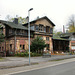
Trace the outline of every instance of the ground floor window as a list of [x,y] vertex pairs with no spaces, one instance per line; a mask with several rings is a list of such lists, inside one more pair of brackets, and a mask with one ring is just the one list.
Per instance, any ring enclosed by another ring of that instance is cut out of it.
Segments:
[[2,47],[2,52],[4,49],[4,47]]
[[10,44],[10,50],[12,50],[12,44]]
[[46,40],[49,41],[49,37],[46,37]]
[[75,46],[71,46],[71,49],[75,49]]
[[0,46],[0,50],[1,52],[1,48]]
[[25,49],[25,45],[20,45],[20,49],[24,49],[23,50]]
[[50,47],[48,43],[47,45],[47,50],[49,50],[49,46]]
[[25,45],[23,45],[23,49],[25,49]]

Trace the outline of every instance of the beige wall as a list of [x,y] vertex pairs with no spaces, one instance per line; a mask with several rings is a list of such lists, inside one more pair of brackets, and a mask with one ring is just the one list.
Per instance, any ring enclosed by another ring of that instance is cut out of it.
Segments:
[[42,20],[38,20],[35,24],[39,25],[37,24],[44,24],[42,25],[47,26],[54,27],[45,19],[40,19]]

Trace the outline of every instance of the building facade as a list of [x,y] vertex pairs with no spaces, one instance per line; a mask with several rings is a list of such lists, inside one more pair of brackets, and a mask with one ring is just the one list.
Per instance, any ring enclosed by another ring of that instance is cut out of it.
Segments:
[[[20,24],[18,23],[18,19],[14,18],[16,19],[12,22],[11,22],[0,20],[0,24],[2,25],[1,32],[2,30],[2,34],[4,34],[4,43],[3,41],[0,45],[0,52],[2,52],[2,51],[6,53],[6,55],[11,54],[16,54],[14,53],[28,50],[28,23],[24,24]],[[30,22],[30,29],[31,27],[30,32],[30,36],[31,38],[29,39],[33,40],[35,37],[40,36],[44,39],[46,44],[48,44],[48,48],[45,48],[46,51],[47,49],[52,52],[53,50],[52,38],[53,34],[53,27],[55,26],[52,21],[50,21],[46,16],[41,18],[40,18]]]

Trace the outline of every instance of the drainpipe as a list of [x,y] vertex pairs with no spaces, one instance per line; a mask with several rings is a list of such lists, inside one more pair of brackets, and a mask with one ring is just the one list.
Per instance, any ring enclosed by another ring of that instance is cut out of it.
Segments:
[[15,28],[15,32],[14,41],[14,55],[16,52],[16,30]]
[[5,38],[5,58],[6,56],[6,36]]

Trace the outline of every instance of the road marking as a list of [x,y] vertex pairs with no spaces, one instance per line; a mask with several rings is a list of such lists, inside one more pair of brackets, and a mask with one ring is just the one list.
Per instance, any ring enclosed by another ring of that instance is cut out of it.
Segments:
[[[75,58],[71,59],[66,59],[66,61],[64,60],[61,61],[61,63],[59,62],[55,64],[45,66],[39,67],[32,69],[30,68],[27,70],[20,71],[7,74],[3,74],[5,75],[8,75],[20,73],[25,72],[36,70],[49,67],[55,66],[67,63],[75,61]],[[65,61],[65,62],[64,63],[64,61]]]

